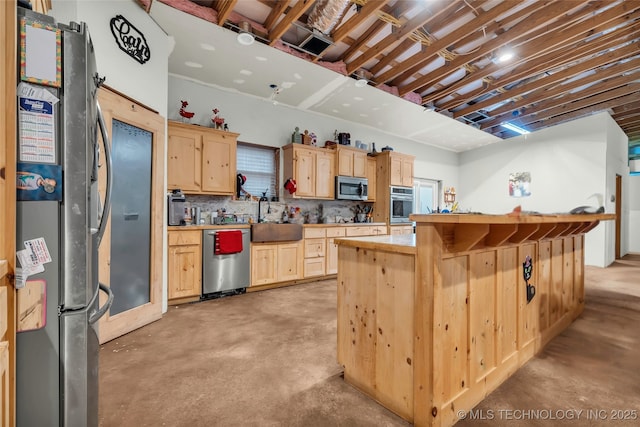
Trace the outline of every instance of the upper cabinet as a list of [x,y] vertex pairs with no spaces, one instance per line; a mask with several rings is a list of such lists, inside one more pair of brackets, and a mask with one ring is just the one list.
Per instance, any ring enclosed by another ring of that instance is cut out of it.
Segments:
[[337,145],[332,147],[336,152],[336,167],[337,175],[341,176],[360,177],[367,177],[367,155],[366,151],[359,149],[341,145]]
[[413,187],[413,174],[414,156],[392,152],[389,152],[389,163],[388,161],[389,169],[390,185],[395,186]]
[[[284,180],[292,178],[296,181],[297,189],[290,197],[299,198],[334,199],[335,153],[327,149],[298,144],[290,144],[283,147],[284,157]],[[289,196],[288,191],[284,194]]]
[[367,172],[366,177],[368,181],[368,197],[367,201],[372,202],[376,200],[377,176],[376,165],[376,161],[375,157],[367,157]]
[[232,195],[235,191],[236,159],[236,143],[238,134],[199,126],[169,121],[168,126],[167,184],[169,190],[178,188],[189,194],[209,194]]

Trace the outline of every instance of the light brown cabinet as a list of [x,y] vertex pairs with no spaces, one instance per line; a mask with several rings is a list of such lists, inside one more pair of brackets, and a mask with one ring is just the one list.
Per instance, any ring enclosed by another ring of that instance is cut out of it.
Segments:
[[324,148],[294,144],[290,144],[283,147],[284,157],[284,179],[293,178],[296,182],[297,186],[297,190],[293,195],[289,195],[287,191],[285,195],[295,198],[334,199],[335,153]]
[[413,156],[392,152],[390,152],[389,157],[390,181],[390,185],[395,186],[413,187],[413,172],[414,158]]
[[336,167],[337,175],[341,176],[360,177],[366,177],[367,173],[367,154],[364,150],[339,145],[331,147],[336,151]]
[[399,226],[395,225],[391,225],[390,227],[389,225],[389,234],[392,235],[406,235],[413,234],[413,225],[405,225]]
[[211,194],[230,195],[235,193],[235,187],[237,134],[209,128],[169,121],[168,125],[167,186],[170,191],[177,188],[188,194]]
[[304,276],[305,278],[325,275],[326,255],[326,228],[304,228]]
[[274,243],[251,243],[251,286],[256,286],[295,280],[299,279],[303,277],[303,250],[302,241],[298,242]]
[[346,233],[345,227],[331,227],[326,229],[326,267],[325,271],[326,275],[337,274],[338,266],[338,246],[334,243],[335,238],[344,237]]
[[195,297],[199,297],[201,290],[201,264],[202,260],[201,243],[201,238],[202,234],[201,230],[192,230],[188,231],[168,231],[168,300]]
[[366,173],[366,177],[368,181],[368,196],[367,201],[371,202],[376,201],[377,175],[376,165],[377,163],[375,157],[367,157]]

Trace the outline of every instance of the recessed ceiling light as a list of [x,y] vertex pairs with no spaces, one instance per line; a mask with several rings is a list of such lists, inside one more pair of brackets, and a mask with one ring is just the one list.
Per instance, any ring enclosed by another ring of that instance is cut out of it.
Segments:
[[203,50],[211,51],[215,51],[215,47],[209,44],[205,43],[201,43],[200,46]]
[[255,38],[252,34],[244,32],[237,34],[237,41],[241,44],[247,46],[253,44],[255,40]]
[[192,68],[203,68],[203,65],[199,63],[188,61],[187,62],[186,60],[185,65]]
[[253,74],[253,72],[249,70],[243,69],[241,71],[240,69],[240,74],[249,76]]
[[262,61],[267,61],[267,58],[265,57],[259,56],[254,57],[257,59],[255,60]]
[[367,86],[368,82],[366,79],[358,79],[357,81],[356,79],[355,85],[356,87],[361,88]]

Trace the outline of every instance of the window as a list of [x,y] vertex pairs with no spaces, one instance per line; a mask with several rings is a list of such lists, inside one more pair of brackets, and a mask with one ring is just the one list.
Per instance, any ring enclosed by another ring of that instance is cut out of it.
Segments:
[[247,181],[243,184],[243,189],[252,196],[259,197],[265,192],[267,197],[277,196],[277,178],[279,149],[277,148],[245,143],[238,143],[237,148],[237,172],[245,176]]

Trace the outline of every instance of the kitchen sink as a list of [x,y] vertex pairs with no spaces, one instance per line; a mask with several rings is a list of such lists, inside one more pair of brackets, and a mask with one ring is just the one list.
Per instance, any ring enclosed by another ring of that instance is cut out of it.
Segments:
[[298,241],[302,239],[302,232],[303,228],[301,224],[291,223],[255,223],[251,225],[251,242],[269,242],[292,241]]

